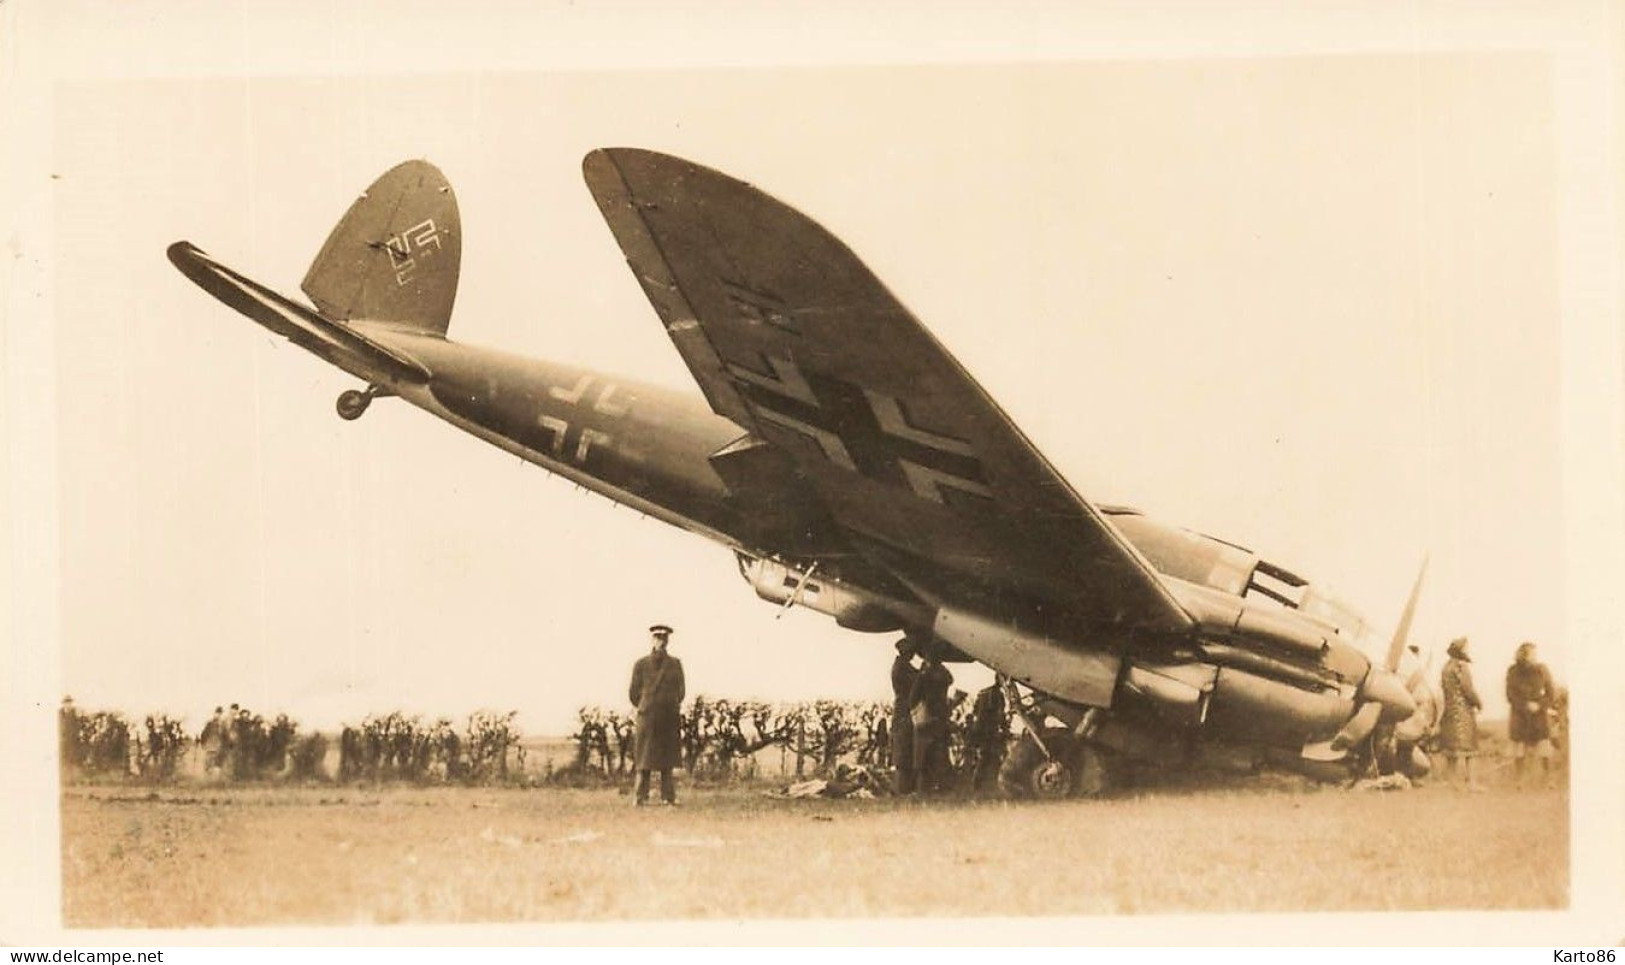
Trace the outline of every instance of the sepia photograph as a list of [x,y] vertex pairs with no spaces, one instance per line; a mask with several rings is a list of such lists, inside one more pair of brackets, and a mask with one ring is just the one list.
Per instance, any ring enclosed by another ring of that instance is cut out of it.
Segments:
[[448,8],[75,3],[4,8],[8,81],[4,399],[9,806],[8,944],[512,943],[1615,944],[1625,935],[1618,586],[1625,566],[1619,255],[1619,8],[1610,4],[1316,7],[1176,4],[994,10],[835,4],[805,18],[733,5]]

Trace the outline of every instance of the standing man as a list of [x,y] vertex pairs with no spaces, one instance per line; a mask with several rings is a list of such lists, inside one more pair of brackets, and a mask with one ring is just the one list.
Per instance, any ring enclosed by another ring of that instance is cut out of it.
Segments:
[[1543,782],[1549,785],[1551,778],[1551,752],[1549,719],[1555,696],[1555,688],[1548,668],[1535,660],[1535,644],[1525,641],[1518,647],[1513,664],[1508,668],[1505,683],[1507,700],[1510,706],[1509,737],[1513,744],[1517,782],[1520,789],[1525,785],[1528,757],[1539,756],[1543,772]]
[[[952,675],[933,654],[926,654],[913,688],[911,707],[911,718],[914,734],[914,764],[919,794],[936,794],[948,790],[950,768],[948,750],[949,716],[957,700],[950,701],[948,692],[953,683]],[[958,693],[958,699],[963,699],[963,693]]]
[[657,624],[650,627],[652,650],[634,664],[629,691],[629,699],[636,709],[637,719],[634,741],[634,763],[637,773],[634,804],[639,807],[647,803],[651,769],[660,771],[662,802],[668,805],[676,805],[672,771],[679,762],[680,705],[685,695],[684,673],[680,661],[666,653],[672,631],[669,626]]
[[224,731],[222,735],[222,759],[227,780],[234,780],[245,776],[242,755],[243,720],[244,712],[237,703],[233,703],[225,720]]
[[974,769],[972,775],[972,790],[975,795],[997,790],[998,772],[1002,763],[1009,731],[1005,697],[1000,684],[996,682],[978,692],[972,706],[971,717],[967,731],[967,743],[974,759]]
[[227,726],[223,707],[217,706],[212,717],[205,725],[200,735],[199,742],[204,752],[204,774],[211,777],[220,773],[223,768],[224,749],[227,733]]
[[892,664],[890,678],[894,695],[889,739],[892,761],[896,771],[896,793],[900,795],[913,793],[918,785],[914,762],[914,736],[910,713],[915,682],[919,672],[912,663],[918,648],[911,637],[906,636],[895,643],[897,654]]
[[59,711],[59,763],[64,773],[73,773],[80,763],[80,750],[81,746],[80,727],[81,718],[71,696],[64,696]]

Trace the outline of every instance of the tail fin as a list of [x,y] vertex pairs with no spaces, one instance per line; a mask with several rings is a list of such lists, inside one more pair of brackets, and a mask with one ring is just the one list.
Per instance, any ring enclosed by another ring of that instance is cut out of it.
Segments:
[[330,234],[303,281],[302,288],[325,317],[338,321],[361,320],[388,323],[443,335],[448,328],[460,270],[460,222],[455,197],[444,175],[428,161],[414,160],[397,165],[379,178],[355,201]]

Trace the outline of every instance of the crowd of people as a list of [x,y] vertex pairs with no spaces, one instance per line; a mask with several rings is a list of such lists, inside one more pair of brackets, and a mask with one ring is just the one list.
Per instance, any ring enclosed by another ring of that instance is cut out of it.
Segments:
[[[58,712],[62,765],[75,773],[125,775],[160,781],[174,778],[194,741],[180,720],[165,714],[148,714],[140,724],[130,724],[120,713],[101,711],[87,713],[79,710],[71,697],[65,697]],[[239,779],[263,776],[272,763],[282,761],[297,728],[284,714],[268,723],[258,715],[233,705],[229,715],[220,707],[195,740],[204,753],[204,774]]]
[[[894,773],[893,790],[902,795],[938,795],[954,790],[959,781],[949,759],[950,718],[968,694],[953,688],[953,677],[929,643],[907,635],[898,641],[890,675],[893,698],[887,740]],[[629,697],[637,711],[635,740],[636,804],[647,804],[652,773],[659,773],[663,803],[676,804],[671,773],[680,762],[677,747],[680,704],[685,693],[682,664],[668,653],[671,627],[651,626],[652,650],[634,666]],[[1554,760],[1566,742],[1566,693],[1555,685],[1549,669],[1537,660],[1535,644],[1524,642],[1506,672],[1505,691],[1510,711],[1508,730],[1518,787],[1526,787],[1536,778],[1549,787],[1554,780]],[[1444,761],[1445,778],[1474,790],[1482,787],[1474,765],[1479,743],[1478,715],[1483,705],[1474,684],[1466,637],[1451,642],[1441,676],[1442,712],[1435,741]],[[974,793],[994,792],[1009,740],[1009,714],[1003,689],[993,684],[977,694],[968,717],[962,768]]]
[[204,772],[206,777],[222,777],[234,780],[249,779],[282,769],[298,728],[284,713],[268,723],[262,717],[233,703],[228,711],[218,705],[198,736],[198,742],[204,753]]
[[[952,688],[954,678],[933,652],[913,637],[906,636],[898,641],[890,675],[893,697],[890,737],[891,758],[895,769],[895,791],[899,794],[938,795],[952,790],[954,782],[949,757],[949,720],[954,708],[966,698],[965,692]],[[967,725],[965,754],[973,792],[984,793],[994,791],[1009,732],[1004,693],[995,685],[978,692]]]

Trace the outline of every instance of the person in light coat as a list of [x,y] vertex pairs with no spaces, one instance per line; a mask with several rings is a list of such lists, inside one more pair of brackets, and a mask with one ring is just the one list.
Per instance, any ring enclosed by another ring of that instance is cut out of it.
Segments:
[[1439,736],[1440,746],[1445,758],[1447,775],[1451,780],[1461,779],[1469,789],[1480,789],[1473,772],[1472,762],[1477,750],[1477,716],[1482,707],[1482,702],[1473,683],[1467,638],[1461,637],[1451,642],[1447,650],[1448,660],[1441,674],[1441,689],[1443,705]]

